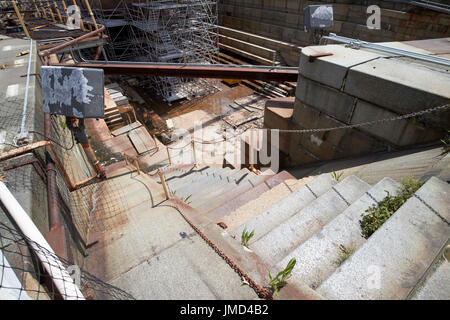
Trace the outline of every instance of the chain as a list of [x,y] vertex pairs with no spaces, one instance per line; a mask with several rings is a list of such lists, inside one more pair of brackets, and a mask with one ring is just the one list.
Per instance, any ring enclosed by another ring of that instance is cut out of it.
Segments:
[[261,287],[252,279],[235,263],[221,250],[210,240],[208,239],[206,235],[199,230],[180,210],[181,214],[185,220],[202,238],[225,262],[237,273],[238,273],[240,277],[245,279],[251,288],[253,288],[260,298],[268,300],[273,300],[273,299],[269,291]]
[[[281,133],[311,133],[331,131],[345,129],[359,128],[360,127],[373,125],[387,122],[403,120],[423,115],[429,113],[437,111],[442,111],[449,108],[450,104],[446,104],[444,105],[427,109],[407,114],[385,119],[374,120],[356,124],[341,126],[325,128],[309,129],[274,129]],[[202,144],[214,144],[218,143],[225,142],[229,139],[236,137],[253,128],[248,128],[230,137],[219,140],[208,141],[198,140],[193,139],[192,141]],[[186,148],[189,144],[189,143],[184,146],[179,148],[173,147],[168,147],[171,149],[181,149]]]
[[186,216],[178,206],[178,205],[175,201],[175,206],[171,206],[178,211],[183,218],[195,231],[222,259],[243,279],[247,282],[250,287],[255,291],[260,298],[268,300],[274,300],[270,292],[260,286],[247,274],[230,258],[211,241],[190,219],[186,217]]
[[418,116],[436,111],[441,111],[449,108],[450,104],[440,106],[408,114],[394,117],[390,118],[370,121],[357,124],[342,126],[326,128],[312,129],[301,129],[297,130],[295,129],[279,130],[279,132],[286,133],[307,133],[320,132],[337,130],[342,129],[358,128],[359,127],[372,125],[386,122],[402,120]]

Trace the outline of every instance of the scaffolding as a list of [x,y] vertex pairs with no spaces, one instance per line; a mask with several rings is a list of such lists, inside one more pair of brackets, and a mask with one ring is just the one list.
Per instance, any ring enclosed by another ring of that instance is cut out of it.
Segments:
[[[97,22],[105,26],[106,28],[106,33],[108,37],[108,44],[104,47],[106,54],[108,60],[121,61],[131,60],[134,56],[134,53],[129,42],[130,37],[129,20],[124,0],[118,1],[114,7],[103,8],[103,0],[90,0],[91,8]],[[88,16],[88,12],[84,12],[83,16]],[[87,17],[85,20],[89,21],[92,19]]]
[[[102,8],[102,0],[91,0],[93,10],[97,22],[106,26],[110,44],[104,48],[109,59],[119,61],[159,62],[170,63],[191,63],[210,64],[218,50],[218,34],[217,30],[218,18],[217,1],[207,0],[153,0],[119,1],[114,8]],[[205,94],[213,91],[215,86],[207,81],[200,79],[186,79],[174,77],[148,77],[139,79],[141,86],[152,87],[162,99],[170,103],[183,98]]]

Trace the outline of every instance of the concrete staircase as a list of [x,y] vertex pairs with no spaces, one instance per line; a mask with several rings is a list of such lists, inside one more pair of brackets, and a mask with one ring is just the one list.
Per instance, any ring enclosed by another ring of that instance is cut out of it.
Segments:
[[[197,292],[196,298],[256,299],[256,295],[245,284],[181,217],[186,217],[213,243],[243,271],[262,287],[269,287],[268,271],[273,275],[284,269],[291,258],[296,258],[297,263],[286,285],[274,299],[449,299],[450,264],[442,254],[450,242],[449,186],[447,181],[446,156],[422,173],[423,186],[408,200],[376,231],[368,238],[362,237],[360,221],[368,208],[383,200],[387,192],[394,196],[400,189],[402,184],[388,177],[366,180],[351,173],[336,180],[336,176],[328,173],[297,179],[285,171],[276,174],[269,171],[262,175],[257,175],[245,168],[239,170],[226,167],[179,165],[163,167],[162,172],[173,197],[165,201],[158,176],[134,176],[139,185],[125,176],[115,179],[116,187],[128,194],[126,216],[114,228],[98,236],[107,246],[91,256],[108,257],[107,270],[102,270],[114,284],[142,298],[180,298],[194,290],[199,283],[206,283],[206,287]],[[246,248],[241,245],[240,240],[243,229],[256,232]],[[128,261],[121,271],[115,271],[113,261],[120,261],[124,256]],[[114,243],[123,238],[130,238],[123,253]],[[156,285],[155,274],[164,274],[165,290]],[[179,275],[184,265],[189,270],[184,281]],[[218,265],[217,273],[207,269],[210,264]],[[142,195],[151,192],[146,201]],[[149,285],[156,286],[149,292]],[[174,236],[164,242],[168,235]],[[167,274],[166,269],[176,273]]]
[[[386,192],[394,196],[402,185],[388,176],[371,185],[352,174],[337,182],[330,174],[322,174],[304,181],[296,180],[287,172],[271,175],[259,176],[245,169],[238,170],[207,166],[198,168],[172,168],[165,171],[168,186],[178,198],[183,199],[203,217],[200,224],[211,231],[216,223],[226,230],[214,229],[219,242],[227,242],[234,250],[234,254],[244,260],[253,259],[255,267],[248,267],[249,272],[259,284],[268,285],[267,271],[274,275],[283,269],[294,256],[298,262],[287,285],[303,293],[308,297],[331,299],[413,299],[448,298],[450,273],[449,262],[442,258],[442,250],[449,242],[450,235],[449,184],[435,177],[429,178],[417,192],[387,221],[368,240],[361,235],[360,220],[368,208],[384,199]],[[245,250],[241,250],[240,239],[244,229],[256,232]],[[280,298],[299,298],[291,290],[281,291]],[[294,187],[285,192],[287,182]],[[441,167],[442,162],[432,168]],[[344,256],[343,248],[349,252]],[[283,194],[278,199],[275,194]]]

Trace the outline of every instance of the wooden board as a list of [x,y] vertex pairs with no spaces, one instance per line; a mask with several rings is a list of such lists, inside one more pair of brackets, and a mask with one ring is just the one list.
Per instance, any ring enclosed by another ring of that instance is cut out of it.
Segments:
[[245,109],[242,109],[234,113],[229,116],[223,118],[224,121],[230,125],[234,127],[238,127],[242,124],[258,119],[258,115],[251,112]]
[[128,136],[136,150],[137,150],[138,154],[141,154],[154,149],[156,148],[156,145],[153,139],[146,129],[146,128],[142,126],[129,132]]
[[135,122],[130,124],[115,130],[110,133],[114,136],[118,136],[126,133],[138,128],[142,126],[142,124],[138,121]]

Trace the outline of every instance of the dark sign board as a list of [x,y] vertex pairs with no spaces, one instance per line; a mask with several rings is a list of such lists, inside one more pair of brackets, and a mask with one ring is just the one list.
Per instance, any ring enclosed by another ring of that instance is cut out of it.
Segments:
[[327,29],[333,27],[333,9],[332,5],[310,5],[304,9],[304,23],[306,30],[317,29]]
[[62,115],[79,118],[104,118],[104,73],[102,69],[80,68],[49,66],[41,66],[42,85],[44,112],[52,114]]

